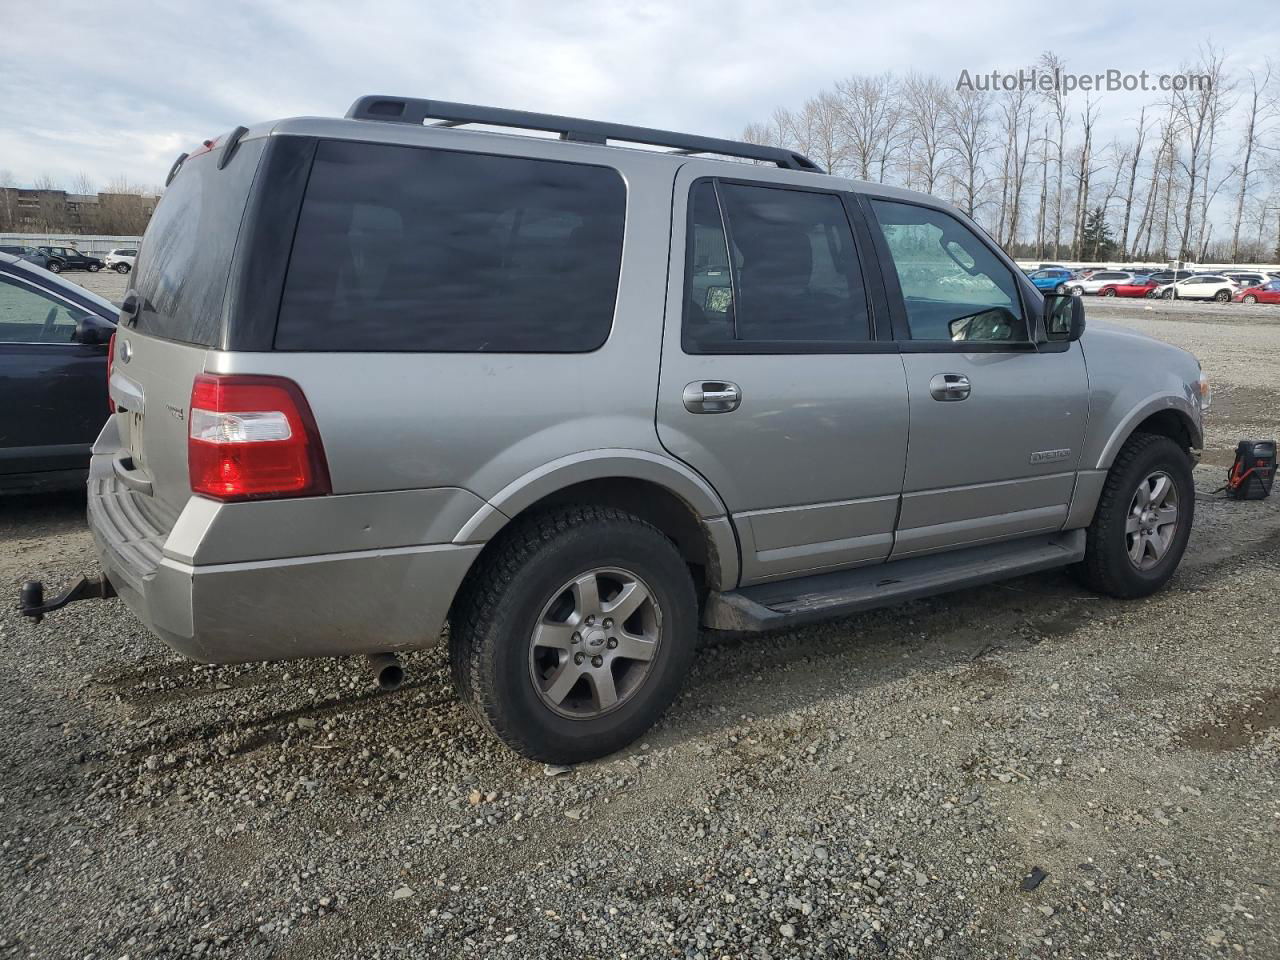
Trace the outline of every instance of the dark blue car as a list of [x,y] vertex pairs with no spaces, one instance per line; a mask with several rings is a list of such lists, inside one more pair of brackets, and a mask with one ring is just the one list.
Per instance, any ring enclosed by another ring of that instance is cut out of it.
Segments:
[[1029,277],[1035,286],[1042,291],[1065,293],[1067,290],[1066,283],[1074,278],[1074,274],[1068,270],[1060,268],[1047,268],[1032,272]]
[[0,493],[59,489],[83,485],[87,476],[90,447],[107,418],[107,351],[119,309],[112,303],[10,254],[0,254]]

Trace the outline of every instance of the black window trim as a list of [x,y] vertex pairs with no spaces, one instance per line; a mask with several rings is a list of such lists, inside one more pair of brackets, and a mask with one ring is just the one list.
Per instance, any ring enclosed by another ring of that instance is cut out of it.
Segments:
[[[680,303],[680,346],[684,355],[699,356],[742,355],[789,355],[878,354],[899,352],[886,322],[889,316],[886,294],[878,281],[880,271],[868,268],[866,260],[875,256],[874,248],[870,245],[871,234],[852,200],[853,192],[778,181],[707,175],[697,177],[688,184],[685,200],[686,221],[684,245],[682,295]],[[684,338],[687,327],[687,285],[692,274],[693,244],[693,203],[695,190],[705,182],[712,182],[727,247],[732,294],[735,307],[734,328],[737,334],[736,306],[739,302],[737,272],[732,263],[732,232],[720,198],[719,184],[759,187],[832,196],[839,200],[846,216],[854,246],[853,255],[861,276],[868,323],[868,340],[851,342],[733,340],[707,349],[696,349]]]
[[[1039,316],[1044,310],[1033,310],[1026,287],[1033,286],[1021,271],[1010,265],[1010,260],[980,227],[976,230],[939,205],[906,198],[882,196],[856,191],[857,199],[865,217],[877,227],[872,233],[883,282],[888,292],[889,311],[892,320],[896,347],[901,353],[1006,353],[1063,352],[1071,346],[1065,341],[1037,344],[1035,335],[1041,322]],[[906,311],[905,300],[890,249],[871,204],[872,199],[914,206],[948,216],[970,231],[1012,274],[1028,335],[1027,341],[992,342],[974,341],[918,340],[912,338]]]
[[[305,173],[296,187],[297,195],[290,203],[293,208],[285,271],[280,271],[279,290],[270,322],[270,343],[265,349],[271,352],[288,353],[312,352],[314,348],[290,348],[277,345],[280,312],[284,302],[285,284],[297,237],[297,232],[319,149],[323,143],[362,144],[377,146],[391,146],[468,156],[481,156],[559,164],[565,166],[598,168],[612,173],[623,186],[622,244],[615,286],[613,309],[605,335],[599,344],[588,350],[572,350],[468,351],[345,349],[328,353],[385,354],[523,356],[588,356],[604,350],[612,340],[618,319],[618,307],[623,297],[623,277],[627,256],[629,225],[631,214],[632,185],[619,167],[613,164],[596,161],[566,160],[488,150],[475,150],[346,136],[319,136],[303,138],[310,141]],[[259,338],[267,331],[256,331]]]

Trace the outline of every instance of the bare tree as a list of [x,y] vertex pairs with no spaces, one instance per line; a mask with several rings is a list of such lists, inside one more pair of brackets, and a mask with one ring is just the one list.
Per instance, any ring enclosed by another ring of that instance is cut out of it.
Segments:
[[946,145],[946,121],[953,92],[934,75],[908,74],[901,85],[906,117],[907,169],[907,182],[928,193],[933,192],[947,172],[951,156]]
[[1005,92],[1001,99],[999,110],[1000,138],[1004,145],[1001,168],[1001,203],[997,239],[1007,246],[1016,242],[1021,218],[1021,204],[1031,144],[1036,102],[1030,90],[1020,86],[1014,90]]
[[1186,144],[1186,157],[1176,152],[1178,166],[1185,176],[1187,186],[1179,238],[1179,258],[1194,256],[1191,243],[1197,189],[1202,187],[1214,133],[1222,102],[1225,79],[1223,55],[1210,45],[1205,47],[1194,67],[1184,67],[1181,72],[1185,75],[1194,73],[1207,79],[1207,83],[1185,84],[1182,90],[1173,90],[1169,101]]
[[798,148],[817,162],[829,173],[842,173],[848,164],[848,150],[841,106],[837,97],[829,91],[823,91],[817,96],[806,101],[795,124],[797,130],[803,130],[803,144],[797,144]]
[[984,94],[975,90],[960,90],[951,98],[945,126],[949,147],[955,158],[955,166],[951,174],[958,203],[969,216],[974,217],[982,203],[982,198],[988,183],[984,168],[985,155],[992,149],[989,134],[989,100]]
[[1232,262],[1237,262],[1239,257],[1240,235],[1246,200],[1249,191],[1250,177],[1254,172],[1252,164],[1264,136],[1271,131],[1266,128],[1275,115],[1276,102],[1273,89],[1272,62],[1268,59],[1261,78],[1254,70],[1249,73],[1250,88],[1245,95],[1246,112],[1244,133],[1240,150],[1241,156],[1239,167],[1239,187],[1237,191],[1230,258]]
[[1040,171],[1040,196],[1037,223],[1037,235],[1036,246],[1038,258],[1042,258],[1045,253],[1047,209],[1050,182],[1049,175],[1049,164],[1050,128],[1046,121],[1044,135],[1040,138],[1039,143],[1041,148]]
[[1127,257],[1132,249],[1129,242],[1129,231],[1138,171],[1141,160],[1146,135],[1145,106],[1140,111],[1135,139],[1132,149],[1127,152],[1128,181],[1124,204],[1124,214],[1119,237],[1122,257]]
[[[1043,94],[1049,107],[1052,118],[1056,124],[1056,138],[1053,142],[1056,149],[1056,184],[1053,229],[1054,245],[1053,258],[1060,257],[1062,211],[1064,187],[1064,161],[1066,130],[1069,123],[1066,94],[1056,82],[1051,89]],[[1065,61],[1052,52],[1046,51],[1039,59],[1039,68],[1059,76],[1065,69]]]
[[1077,259],[1083,257],[1083,237],[1085,220],[1088,214],[1090,186],[1093,175],[1096,171],[1093,166],[1093,128],[1098,116],[1098,108],[1086,93],[1084,109],[1081,115],[1083,139],[1079,152],[1079,162],[1076,175],[1076,203],[1073,221],[1072,245]]
[[852,175],[862,180],[872,180],[876,175],[883,182],[890,163],[896,156],[902,140],[902,122],[897,100],[897,82],[888,73],[874,76],[855,75],[836,83],[836,96],[843,112],[845,136]]

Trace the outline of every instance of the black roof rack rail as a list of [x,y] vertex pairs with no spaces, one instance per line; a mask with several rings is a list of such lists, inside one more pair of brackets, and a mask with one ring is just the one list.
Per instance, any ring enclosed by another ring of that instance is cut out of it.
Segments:
[[610,140],[674,148],[678,153],[691,154],[707,153],[768,162],[786,169],[823,173],[819,166],[802,154],[781,148],[655,129],[539,113],[424,99],[369,95],[356,99],[345,116],[350,119],[386,121],[422,125],[428,120],[436,120],[438,125],[451,127],[474,123],[558,133],[563,140],[602,144]]

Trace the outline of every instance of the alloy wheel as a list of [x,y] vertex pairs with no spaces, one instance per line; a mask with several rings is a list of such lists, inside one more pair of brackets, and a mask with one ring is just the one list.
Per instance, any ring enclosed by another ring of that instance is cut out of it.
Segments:
[[545,604],[530,638],[529,665],[531,681],[540,699],[553,712],[572,719],[591,719],[608,713],[623,705],[644,685],[662,640],[662,612],[653,590],[634,572],[614,567],[601,567],[586,571],[560,586]]
[[1178,492],[1173,479],[1165,471],[1155,471],[1144,478],[1137,488],[1131,501],[1125,525],[1126,547],[1130,562],[1139,570],[1148,570],[1160,563],[1173,543],[1178,528],[1179,512]]

